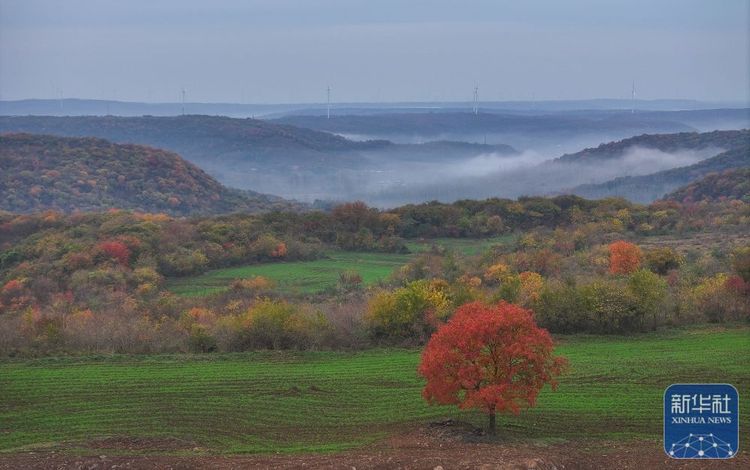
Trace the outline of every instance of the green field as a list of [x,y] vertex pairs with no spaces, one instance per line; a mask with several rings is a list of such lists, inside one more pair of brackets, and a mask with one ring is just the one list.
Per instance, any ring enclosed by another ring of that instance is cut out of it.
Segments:
[[502,237],[483,239],[440,239],[408,242],[407,246],[412,254],[369,253],[355,252],[333,252],[323,259],[310,261],[288,262],[250,265],[216,270],[192,277],[169,279],[167,285],[168,289],[175,293],[186,296],[202,296],[225,291],[232,280],[261,276],[274,280],[282,293],[303,294],[319,293],[337,286],[340,273],[347,270],[357,271],[362,277],[365,285],[371,285],[386,279],[397,269],[407,263],[415,254],[429,250],[434,245],[459,252],[466,255],[477,255],[497,243],[508,243],[514,239],[514,234]]
[[335,252],[326,258],[312,261],[284,262],[242,266],[211,271],[199,276],[169,280],[167,286],[171,291],[181,295],[192,296],[201,296],[226,290],[231,280],[259,276],[263,276],[275,281],[282,292],[289,293],[318,293],[336,287],[341,272],[347,270],[356,270],[362,277],[364,284],[369,285],[388,278],[395,270],[409,261],[411,255],[380,253]]
[[[332,451],[355,447],[429,420],[456,418],[484,425],[484,417],[476,413],[426,405],[419,396],[422,384],[415,371],[419,358],[418,350],[373,350],[364,352],[254,353],[193,356],[128,356],[10,360],[0,361],[0,452],[12,452],[58,445],[84,452],[95,438],[171,438],[186,442],[185,449],[170,452],[226,453]],[[537,407],[516,417],[499,418],[502,439],[566,440],[592,437],[610,439],[633,438],[659,439],[662,423],[662,395],[665,387],[674,382],[728,382],[736,385],[742,397],[750,393],[750,329],[746,327],[727,329],[710,327],[628,337],[563,337],[558,351],[570,359],[571,367],[556,392],[544,390]],[[747,413],[741,413],[741,429],[750,425]],[[742,444],[748,445],[746,432]]]

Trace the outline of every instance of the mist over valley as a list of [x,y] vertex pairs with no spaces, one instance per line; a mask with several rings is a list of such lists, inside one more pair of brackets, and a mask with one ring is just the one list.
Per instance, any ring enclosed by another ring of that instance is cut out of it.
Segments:
[[[693,164],[725,151],[733,143],[696,132],[693,126],[643,112],[639,113],[607,111],[605,120],[599,111],[534,115],[497,115],[462,113],[431,113],[383,114],[374,116],[302,117],[266,121],[215,116],[129,117],[105,116],[0,116],[0,132],[27,132],[79,137],[93,136],[117,142],[148,145],[173,151],[206,171],[226,186],[305,202],[361,200],[381,208],[433,200],[449,202],[459,199],[552,194],[621,177],[643,175]],[[687,123],[703,122],[702,127],[719,127],[730,119],[742,118],[743,114],[730,109],[726,112],[685,111],[678,114]],[[353,139],[327,130],[345,127],[372,131]],[[323,123],[323,131],[298,126]],[[472,127],[486,132],[479,135]],[[406,132],[421,132],[410,136]],[[716,124],[707,121],[711,116]]]

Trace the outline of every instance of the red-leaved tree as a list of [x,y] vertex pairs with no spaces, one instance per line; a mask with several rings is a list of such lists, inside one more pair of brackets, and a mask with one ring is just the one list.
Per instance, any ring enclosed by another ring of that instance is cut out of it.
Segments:
[[534,406],[539,392],[547,382],[556,389],[555,378],[561,373],[567,363],[565,358],[553,356],[553,342],[548,332],[536,325],[531,311],[505,302],[489,306],[476,301],[460,307],[449,321],[438,329],[429,341],[422,355],[419,372],[427,381],[422,396],[432,404],[457,404],[461,409],[478,408],[489,414],[489,430],[492,435],[496,432],[496,413],[519,413],[521,409]]
[[122,265],[128,267],[131,254],[129,249],[122,241],[105,241],[98,244],[98,247],[107,257],[115,259]]
[[630,274],[636,271],[640,267],[643,255],[641,249],[635,244],[621,240],[611,243],[609,246],[610,257],[609,268],[610,273],[615,274]]

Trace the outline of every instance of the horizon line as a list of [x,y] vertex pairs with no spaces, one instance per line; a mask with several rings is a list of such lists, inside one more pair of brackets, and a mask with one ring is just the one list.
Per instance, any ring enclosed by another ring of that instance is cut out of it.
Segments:
[[[522,104],[592,102],[602,102],[609,101],[629,103],[682,102],[713,104],[743,104],[750,107],[750,99],[720,100],[705,100],[689,98],[660,98],[642,99],[598,97],[599,98],[540,99],[486,100],[477,102],[484,105],[498,104]],[[0,99],[0,103],[7,103],[37,101],[48,101],[52,102],[69,101],[82,101],[150,105],[183,105],[181,101],[147,101],[92,98],[66,97],[64,98],[30,98]],[[403,100],[397,101],[349,101],[331,102],[331,106],[354,105],[393,105],[458,104],[465,105],[473,100],[437,100],[433,101],[417,100],[413,101]],[[243,106],[274,106],[313,105],[326,106],[327,102],[321,101],[277,102],[250,102],[246,103],[226,101],[192,101],[183,103],[187,105],[220,105]]]

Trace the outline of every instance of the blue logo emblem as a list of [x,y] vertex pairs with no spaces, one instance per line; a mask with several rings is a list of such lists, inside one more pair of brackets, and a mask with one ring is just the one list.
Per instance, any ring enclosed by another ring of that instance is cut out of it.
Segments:
[[738,451],[739,425],[739,411],[738,392],[734,386],[727,384],[673,384],[666,389],[664,396],[664,450],[670,457],[680,459],[725,459],[734,457]]

